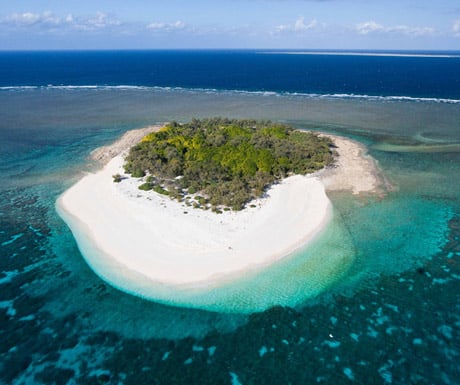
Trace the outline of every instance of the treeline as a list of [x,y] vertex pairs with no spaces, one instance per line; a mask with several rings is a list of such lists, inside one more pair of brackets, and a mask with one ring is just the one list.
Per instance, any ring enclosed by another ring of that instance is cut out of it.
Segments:
[[267,186],[291,174],[305,174],[314,172],[332,162],[331,143],[328,138],[320,138],[317,134],[298,131],[289,126],[268,121],[240,120],[214,118],[201,120],[195,119],[186,124],[171,123],[159,131],[148,135],[138,144],[131,148],[125,164],[125,171],[135,177],[143,177],[148,174],[148,180],[141,186],[145,189],[161,187],[162,191],[176,198],[181,199],[190,194],[199,193],[205,197],[204,203],[208,203],[214,207],[223,206],[238,210],[253,198],[262,196]]

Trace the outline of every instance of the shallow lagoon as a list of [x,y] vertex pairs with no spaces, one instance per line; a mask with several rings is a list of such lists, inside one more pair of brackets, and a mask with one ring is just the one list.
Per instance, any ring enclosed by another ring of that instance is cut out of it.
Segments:
[[[460,223],[459,218],[460,172],[459,168],[460,108],[455,104],[413,101],[335,100],[286,95],[170,90],[77,90],[39,89],[0,92],[1,222],[0,240],[1,286],[0,303],[2,340],[0,378],[5,383],[22,383],[29,379],[37,383],[94,383],[97,378],[108,383],[140,384],[156,379],[158,383],[229,383],[233,377],[243,384],[253,381],[268,383],[338,383],[350,380],[367,383],[371,377],[377,383],[457,383],[460,377],[457,365],[459,338]],[[121,293],[102,282],[85,264],[69,231],[54,210],[55,199],[85,171],[98,167],[87,159],[91,149],[116,139],[124,131],[157,122],[218,115],[279,120],[309,128],[343,134],[365,143],[395,188],[385,197],[354,197],[337,193],[331,196],[336,211],[350,237],[355,259],[345,274],[320,294],[302,303],[292,303],[296,308],[277,308],[251,315],[225,314],[164,306]]]

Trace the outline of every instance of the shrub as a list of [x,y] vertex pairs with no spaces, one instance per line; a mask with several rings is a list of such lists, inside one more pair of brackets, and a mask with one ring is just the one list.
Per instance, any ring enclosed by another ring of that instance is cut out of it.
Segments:
[[170,194],[169,191],[166,190],[159,185],[155,185],[153,188],[153,192],[154,191],[159,194],[166,195],[166,196]]
[[188,193],[191,194],[197,193],[196,192],[196,188],[195,190],[194,186],[190,186],[188,189]]
[[139,186],[138,185],[138,189],[145,191],[153,190],[151,189],[153,188],[152,184],[148,183],[144,183]]
[[145,176],[145,171],[139,168],[137,168],[132,171],[131,176],[135,178],[141,178]]

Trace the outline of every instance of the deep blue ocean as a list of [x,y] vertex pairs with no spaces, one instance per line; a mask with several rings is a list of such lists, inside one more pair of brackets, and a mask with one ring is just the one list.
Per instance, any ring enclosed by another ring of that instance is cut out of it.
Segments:
[[[460,52],[316,52],[312,53],[246,50],[242,51],[174,51],[0,52],[0,298],[0,384],[395,384],[460,384],[460,84]],[[329,132],[353,138],[365,144],[391,186],[385,196],[352,196],[347,193],[331,193],[335,219],[346,233],[354,258],[349,269],[320,293],[294,308],[278,306],[250,314],[214,312],[161,305],[118,291],[103,281],[87,266],[65,222],[56,214],[55,199],[83,175],[100,167],[88,157],[94,148],[114,141],[127,130],[161,122],[214,116],[267,119],[289,123],[299,128]]]
[[[384,51],[377,53],[382,56],[372,56],[366,50],[357,55],[326,55],[302,54],[302,50],[285,53],[281,51],[204,51],[129,51],[49,52],[0,52],[0,87],[32,86],[37,87],[83,86],[116,87],[120,86],[145,87],[170,87],[175,88],[270,92],[304,94],[315,96],[327,95],[339,97],[366,96],[386,96],[422,98],[460,99],[460,52],[411,52],[409,56],[383,56],[390,53]],[[399,51],[399,55],[408,54]]]

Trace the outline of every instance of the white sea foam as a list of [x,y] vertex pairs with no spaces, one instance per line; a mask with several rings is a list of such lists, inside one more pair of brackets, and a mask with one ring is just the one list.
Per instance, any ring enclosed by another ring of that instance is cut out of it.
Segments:
[[92,90],[108,91],[112,90],[129,91],[151,91],[174,92],[217,94],[234,94],[239,95],[275,97],[279,96],[292,97],[300,97],[314,99],[362,100],[390,102],[409,102],[432,103],[460,104],[460,99],[448,98],[420,97],[400,95],[388,95],[390,96],[346,93],[315,93],[301,92],[251,91],[231,89],[199,88],[171,87],[150,86],[128,85],[47,85],[45,86],[4,86],[0,87],[0,92],[16,91],[39,90],[87,91]]

